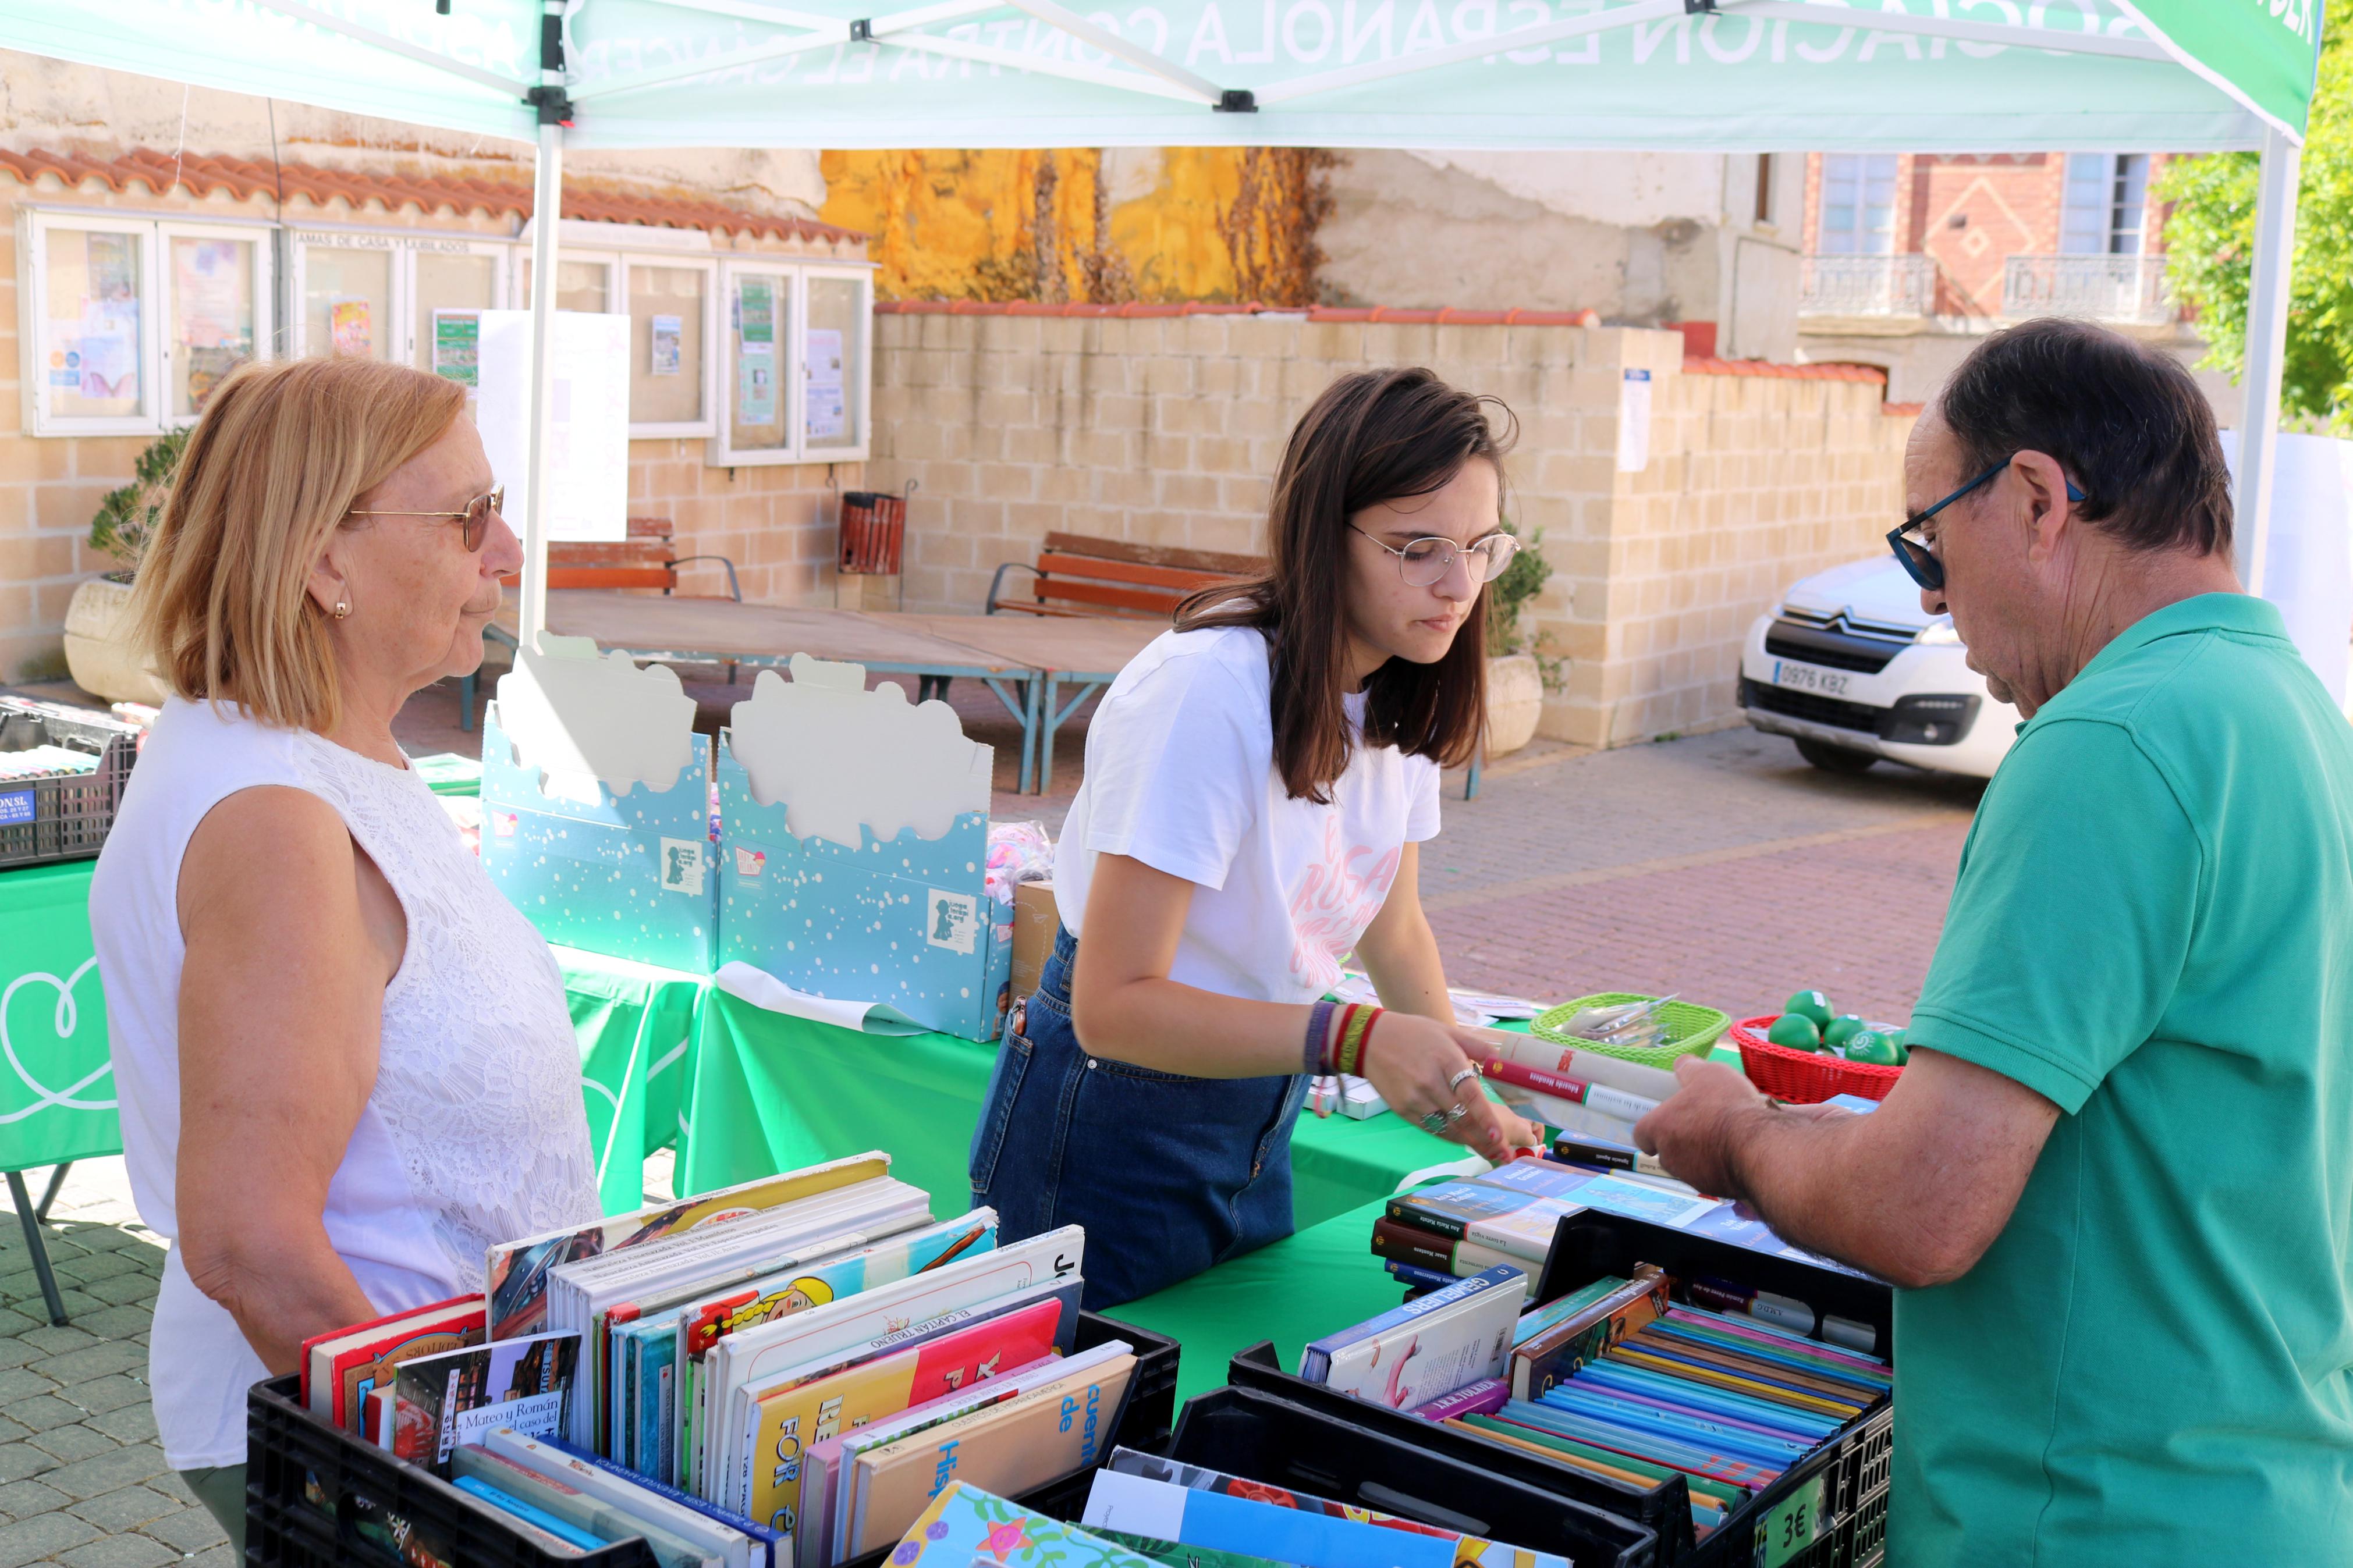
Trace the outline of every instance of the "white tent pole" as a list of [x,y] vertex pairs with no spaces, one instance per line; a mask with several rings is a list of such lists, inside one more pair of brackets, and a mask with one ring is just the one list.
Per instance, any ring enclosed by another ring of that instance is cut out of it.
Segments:
[[2263,592],[2272,496],[2276,468],[2277,429],[2297,210],[2300,147],[2277,129],[2267,130],[2262,155],[2245,332],[2238,468],[2233,499],[2236,537],[2242,542],[2242,579],[2249,593]]
[[535,163],[533,225],[531,362],[527,412],[526,491],[519,633],[521,648],[535,652],[545,623],[549,500],[547,461],[552,432],[551,340],[558,290],[558,238],[561,218],[563,119],[569,116],[569,102],[565,99],[560,28],[564,0],[543,0],[544,12],[542,54],[541,118]]

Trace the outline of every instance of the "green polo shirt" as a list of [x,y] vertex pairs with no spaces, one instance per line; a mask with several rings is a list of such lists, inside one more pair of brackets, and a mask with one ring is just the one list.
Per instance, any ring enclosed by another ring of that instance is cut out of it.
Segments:
[[2009,1224],[1976,1267],[1952,1285],[1897,1293],[1896,1415],[1889,1562],[1905,1568],[2353,1565],[2353,732],[2263,600],[2220,593],[2169,605],[2119,635],[2027,725],[1983,796],[1909,1038],[2026,1084],[2062,1110]]

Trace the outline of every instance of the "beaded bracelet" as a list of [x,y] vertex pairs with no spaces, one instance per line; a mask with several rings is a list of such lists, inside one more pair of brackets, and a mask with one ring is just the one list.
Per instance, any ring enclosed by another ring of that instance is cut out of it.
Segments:
[[1328,999],[1316,1002],[1312,1008],[1303,1045],[1303,1071],[1311,1076],[1326,1075],[1330,1070],[1329,1063],[1332,1054],[1329,1041],[1331,1037],[1330,1022],[1336,1005]]

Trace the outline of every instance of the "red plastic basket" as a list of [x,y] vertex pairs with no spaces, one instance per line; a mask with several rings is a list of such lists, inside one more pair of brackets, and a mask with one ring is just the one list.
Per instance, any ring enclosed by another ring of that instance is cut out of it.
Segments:
[[1819,1103],[1842,1092],[1882,1100],[1903,1071],[1901,1067],[1850,1062],[1824,1052],[1800,1050],[1772,1044],[1764,1036],[1779,1015],[1769,1014],[1735,1022],[1727,1032],[1741,1054],[1746,1076],[1760,1089],[1781,1100],[1796,1103]]

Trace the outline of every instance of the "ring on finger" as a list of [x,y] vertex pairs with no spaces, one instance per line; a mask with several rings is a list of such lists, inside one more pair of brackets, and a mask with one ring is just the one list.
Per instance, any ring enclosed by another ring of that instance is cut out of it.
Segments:
[[1466,1107],[1458,1101],[1449,1107],[1444,1113],[1445,1123],[1450,1126],[1468,1116],[1469,1112]]
[[1443,1131],[1451,1122],[1444,1111],[1433,1110],[1418,1119],[1416,1123],[1426,1131],[1435,1134]]
[[1465,1081],[1475,1079],[1480,1076],[1476,1068],[1466,1066],[1458,1071],[1449,1079],[1448,1086],[1450,1090],[1457,1089]]

